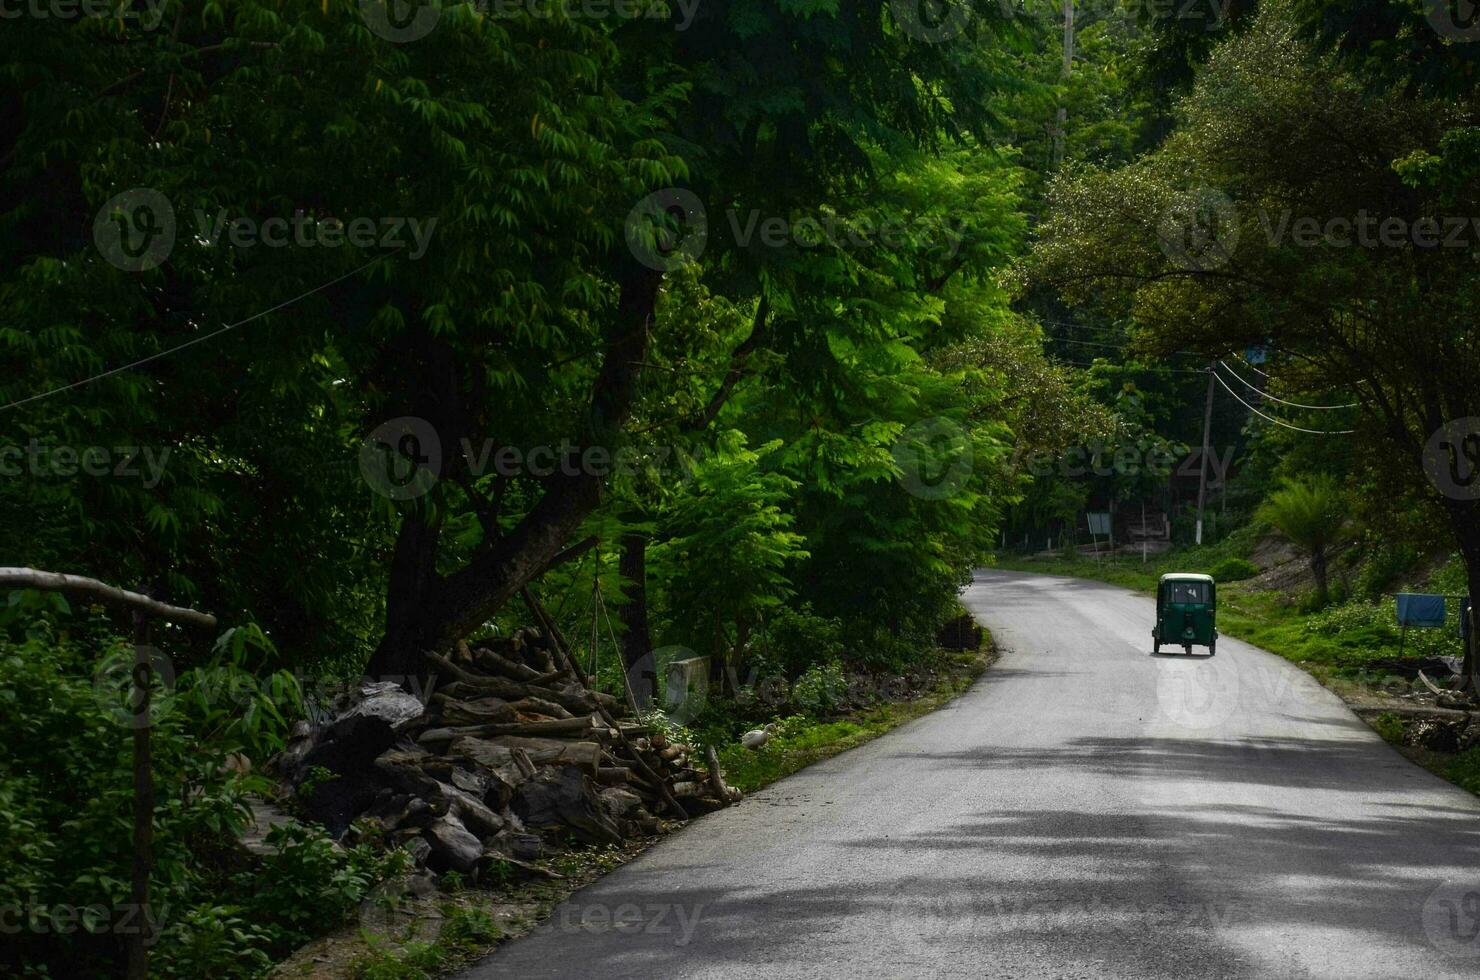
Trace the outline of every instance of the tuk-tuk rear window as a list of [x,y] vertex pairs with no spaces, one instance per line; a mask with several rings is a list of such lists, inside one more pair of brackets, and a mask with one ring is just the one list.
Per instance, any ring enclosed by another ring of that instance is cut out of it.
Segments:
[[1190,604],[1205,604],[1209,602],[1209,584],[1205,582],[1174,582],[1167,585],[1169,591],[1168,600],[1173,603]]

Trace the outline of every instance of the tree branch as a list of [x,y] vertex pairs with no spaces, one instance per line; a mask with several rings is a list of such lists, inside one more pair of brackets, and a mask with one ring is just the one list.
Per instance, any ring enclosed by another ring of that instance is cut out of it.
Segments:
[[68,574],[43,571],[24,567],[0,567],[0,587],[7,587],[69,593],[140,610],[155,618],[210,629],[217,627],[216,616],[191,609],[168,605],[141,594],[124,590],[95,579]]

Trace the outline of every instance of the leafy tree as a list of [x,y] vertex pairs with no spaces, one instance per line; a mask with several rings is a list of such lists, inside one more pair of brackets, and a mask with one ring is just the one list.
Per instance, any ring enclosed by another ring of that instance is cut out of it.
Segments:
[[1330,474],[1318,473],[1302,479],[1288,480],[1282,488],[1272,493],[1257,512],[1257,517],[1273,526],[1307,555],[1316,586],[1317,601],[1322,606],[1329,601],[1328,574],[1328,558],[1330,550],[1339,538],[1346,520],[1346,507],[1337,481]]
[[[1442,247],[1446,216],[1476,214],[1475,185],[1430,181],[1421,163],[1473,114],[1470,104],[1377,85],[1305,43],[1284,6],[1268,3],[1248,31],[1217,50],[1181,108],[1179,128],[1156,153],[1115,172],[1085,172],[1060,182],[1039,257],[1040,274],[1073,296],[1099,301],[1135,317],[1148,350],[1193,349],[1212,357],[1266,344],[1276,352],[1270,368],[1296,391],[1354,396],[1361,405],[1356,438],[1373,453],[1405,461],[1408,484],[1423,490],[1442,511],[1469,570],[1472,593],[1480,594],[1480,499],[1473,491],[1474,440],[1465,420],[1480,417],[1480,345],[1474,341],[1477,294],[1472,248]],[[1328,424],[1307,427],[1338,431],[1353,426]]]

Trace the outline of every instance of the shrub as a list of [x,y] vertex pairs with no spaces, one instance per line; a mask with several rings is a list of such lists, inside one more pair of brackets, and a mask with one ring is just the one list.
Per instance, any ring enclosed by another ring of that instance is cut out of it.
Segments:
[[1241,581],[1254,577],[1260,573],[1260,568],[1252,562],[1239,558],[1230,557],[1222,560],[1213,565],[1208,573],[1219,583]]
[[761,656],[757,658],[756,666],[761,676],[772,674],[796,677],[815,665],[841,659],[844,653],[843,628],[840,619],[815,615],[807,604],[800,608],[778,607],[767,620]]
[[[270,963],[354,910],[370,886],[401,859],[375,857],[364,849],[342,852],[306,826],[278,832],[279,855],[259,862],[245,854],[232,840],[249,816],[245,795],[269,789],[262,776],[242,776],[222,765],[229,754],[241,752],[260,762],[280,743],[287,724],[279,694],[296,691],[290,674],[254,677],[241,665],[263,638],[249,630],[226,636],[210,666],[180,671],[166,710],[151,727],[156,800],[155,853],[149,913],[161,930],[151,956],[151,976],[246,978],[261,976]],[[0,943],[0,974],[91,978],[122,974],[123,935],[105,927],[128,915],[132,855],[132,730],[114,718],[107,686],[94,687],[94,672],[107,656],[133,657],[131,645],[112,633],[100,610],[60,625],[51,615],[0,624],[0,904],[40,910],[94,907],[116,918],[97,930],[67,934],[27,930]]]
[[818,665],[808,668],[792,687],[792,700],[795,705],[814,715],[823,715],[837,712],[847,705],[847,683],[841,662],[835,660],[823,665]]

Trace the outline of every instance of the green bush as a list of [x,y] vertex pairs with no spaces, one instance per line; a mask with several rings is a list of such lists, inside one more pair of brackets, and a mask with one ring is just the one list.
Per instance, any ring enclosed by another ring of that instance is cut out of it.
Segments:
[[841,662],[835,660],[808,668],[792,687],[791,697],[795,705],[813,715],[820,716],[835,713],[847,706],[847,682]]
[[1244,559],[1230,557],[1222,560],[1213,565],[1208,572],[1218,583],[1242,581],[1258,575],[1261,571],[1257,565]]
[[1412,546],[1400,543],[1378,542],[1360,565],[1354,589],[1356,594],[1368,600],[1376,601],[1418,563],[1419,554]]
[[798,608],[778,607],[767,620],[756,666],[760,676],[774,675],[796,677],[815,665],[842,659],[844,654],[843,627],[839,619],[815,615],[808,605]]
[[[269,788],[262,776],[243,776],[222,765],[232,752],[260,761],[280,744],[289,719],[278,696],[297,692],[290,674],[254,678],[241,664],[265,641],[248,629],[224,636],[209,665],[179,671],[173,692],[157,691],[166,708],[150,727],[157,801],[150,915],[160,931],[151,953],[151,975],[162,978],[254,978],[302,942],[345,919],[379,878],[401,863],[360,849],[343,852],[305,826],[282,830],[274,839],[282,852],[266,860],[253,859],[232,840],[249,816],[245,795]],[[74,909],[94,909],[96,928],[60,934],[54,929],[24,928],[0,945],[0,975],[91,977],[120,976],[125,937],[120,928],[136,921],[129,900],[132,858],[132,728],[118,721],[109,685],[93,683],[99,664],[112,656],[132,660],[132,649],[95,610],[90,616],[9,616],[0,625],[0,907],[20,908],[39,920]]]

